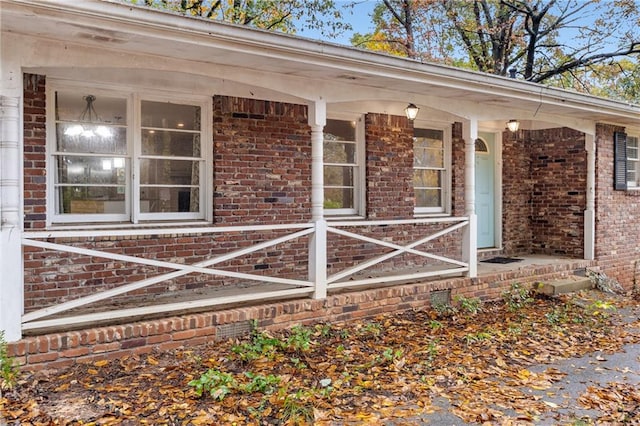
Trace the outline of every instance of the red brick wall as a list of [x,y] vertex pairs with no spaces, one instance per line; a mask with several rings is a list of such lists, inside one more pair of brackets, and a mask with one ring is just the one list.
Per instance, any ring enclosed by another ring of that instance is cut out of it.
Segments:
[[452,150],[451,154],[452,158],[452,180],[451,184],[452,192],[452,216],[464,216],[465,212],[464,192],[465,172],[465,142],[462,136],[462,123],[457,122],[452,125]]
[[635,190],[619,191],[614,190],[613,182],[614,170],[613,132],[626,130],[621,127],[601,124],[596,127],[596,259],[607,275],[616,279],[628,289],[640,284],[640,191]]
[[215,189],[214,211],[216,223],[240,223],[244,224],[267,223],[297,223],[310,221],[311,143],[306,106],[261,100],[216,96],[214,100],[214,167]]
[[367,199],[367,218],[372,219],[406,219],[412,217],[414,209],[413,172],[413,125],[406,117],[368,113],[365,119]]
[[531,156],[526,147],[528,137],[524,131],[518,132],[503,132],[503,177],[502,181],[503,201],[503,243],[505,254],[514,255],[530,253],[533,237],[531,223],[531,200],[533,189],[533,182],[531,178]]
[[586,207],[586,185],[587,169],[584,133],[566,128],[560,128],[528,132],[528,140],[526,144],[529,148],[531,163],[532,196],[531,201],[532,252],[553,255],[563,255],[579,258],[584,257],[584,211]]
[[512,255],[531,253],[558,255],[582,258],[584,251],[583,211],[586,207],[586,155],[583,133],[565,128],[535,131],[503,132],[503,237],[505,253]]
[[46,120],[46,99],[45,88],[46,80],[43,75],[24,74],[24,145],[23,152],[24,160],[23,164],[24,170],[24,229],[31,229],[44,228],[46,224]]

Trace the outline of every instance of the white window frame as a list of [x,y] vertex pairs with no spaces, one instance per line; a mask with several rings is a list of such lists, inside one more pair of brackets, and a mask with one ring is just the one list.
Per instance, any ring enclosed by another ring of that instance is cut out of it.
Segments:
[[[355,117],[352,115],[337,115],[333,114],[327,116],[327,119],[333,120],[350,121],[355,124],[355,162],[352,167],[355,169],[353,174],[354,178],[354,208],[328,209],[323,209],[325,217],[334,217],[338,216],[342,218],[350,216],[364,217],[366,210],[366,177],[365,160],[366,156],[365,147],[365,133],[364,116],[359,116]],[[326,165],[331,165],[331,163],[325,163],[323,157],[323,167]],[[323,191],[327,186],[325,181]]]
[[[640,136],[636,135],[627,135],[627,152],[625,153],[626,157],[627,165],[627,189],[640,190]],[[632,139],[635,143],[636,157],[629,157],[629,146]],[[635,180],[628,180],[628,174],[632,167],[635,175]]]
[[[452,161],[451,156],[452,134],[451,125],[448,123],[440,123],[421,121],[416,120],[414,123],[414,129],[422,129],[442,131],[443,137],[444,159],[444,163],[441,194],[441,207],[422,207],[414,206],[414,216],[447,216],[451,214],[451,193],[452,171]],[[414,168],[412,166],[412,177]]]
[[[213,197],[212,193],[213,183],[213,170],[212,111],[212,97],[156,90],[138,89],[127,86],[118,86],[87,82],[69,82],[50,79],[47,83],[47,99],[54,100],[56,91],[65,90],[74,90],[93,94],[97,96],[121,97],[127,101],[127,145],[125,179],[125,214],[58,214],[56,203],[56,156],[62,154],[57,151],[56,117],[55,104],[51,101],[47,102],[46,124],[47,217],[47,227],[57,224],[102,224],[107,227],[116,223],[120,225],[146,223],[161,221],[165,224],[180,223],[187,221],[200,221],[213,222]],[[141,101],[168,102],[178,104],[193,105],[201,108],[201,142],[202,160],[204,167],[200,167],[200,212],[140,213],[140,192],[139,169],[141,150]]]

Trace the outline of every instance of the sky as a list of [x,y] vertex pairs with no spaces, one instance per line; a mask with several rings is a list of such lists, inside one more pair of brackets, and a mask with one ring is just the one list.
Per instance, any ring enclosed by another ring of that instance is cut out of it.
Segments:
[[[373,26],[370,16],[377,2],[374,0],[360,0],[352,8],[348,8],[343,11],[345,20],[351,24],[353,30],[346,32],[337,38],[333,38],[323,37],[318,31],[308,30],[299,30],[295,35],[346,45],[351,45],[350,40],[354,33],[365,33],[373,31]],[[340,6],[345,6],[353,3],[353,0],[337,0],[336,4]]]
[[[351,46],[350,39],[354,33],[360,33],[362,34],[372,32],[374,28],[371,19],[371,15],[375,6],[379,1],[373,0],[336,0],[336,4],[340,6],[354,5],[353,7],[343,9],[344,20],[350,23],[353,29],[342,34],[336,38],[325,37],[318,31],[306,29],[299,29],[296,35],[313,39],[336,43]],[[592,13],[588,13],[588,8],[580,18],[580,24],[589,27],[596,18]],[[606,50],[613,50],[613,46],[601,46]],[[640,8],[640,0],[634,0],[638,5]],[[563,33],[566,34],[570,32],[566,28]]]

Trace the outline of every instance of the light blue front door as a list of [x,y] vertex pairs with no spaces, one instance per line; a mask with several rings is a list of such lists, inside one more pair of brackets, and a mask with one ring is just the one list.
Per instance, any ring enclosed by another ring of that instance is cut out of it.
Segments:
[[494,133],[479,132],[479,138],[476,142],[475,163],[475,174],[476,188],[475,192],[478,236],[477,243],[478,248],[496,247],[495,226],[495,135]]

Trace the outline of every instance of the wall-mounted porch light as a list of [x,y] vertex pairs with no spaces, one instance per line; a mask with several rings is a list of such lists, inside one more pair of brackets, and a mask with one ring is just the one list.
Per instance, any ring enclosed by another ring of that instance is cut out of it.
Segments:
[[512,119],[513,120],[509,120],[506,124],[508,129],[512,132],[517,132],[519,128],[520,123],[516,120]]
[[407,118],[412,121],[416,118],[419,111],[419,109],[415,104],[411,103],[405,108],[405,113]]

